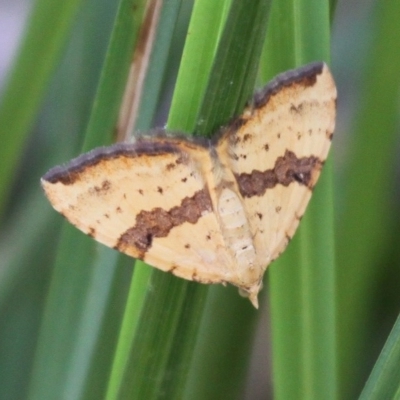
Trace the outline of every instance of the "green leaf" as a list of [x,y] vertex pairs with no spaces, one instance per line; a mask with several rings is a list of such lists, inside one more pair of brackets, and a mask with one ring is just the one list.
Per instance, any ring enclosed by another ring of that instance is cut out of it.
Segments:
[[[196,133],[205,136],[209,136],[229,121],[231,117],[241,112],[253,93],[260,55],[265,36],[271,1],[261,1],[245,2],[233,1],[228,17],[228,22],[224,30],[214,62],[214,67],[208,83],[202,106],[198,118]],[[239,40],[238,36],[242,36],[243,40]]]
[[[108,309],[108,300],[114,291],[113,286],[123,285],[126,280],[118,271],[119,256],[115,251],[98,246],[91,238],[85,236],[70,225],[65,225],[62,230],[55,267],[45,311],[35,358],[29,395],[31,399],[56,398],[62,393],[67,397],[81,397],[86,389],[88,380],[93,376],[90,363],[101,337],[101,330],[105,314]],[[134,44],[137,37],[145,1],[123,0],[120,4],[92,114],[85,139],[84,150],[112,139],[113,128],[118,114],[118,105],[121,100],[125,75],[125,81],[134,49]],[[102,381],[108,376],[109,366],[103,363]],[[110,319],[117,319],[118,309],[107,313]],[[114,342],[108,342],[107,353],[113,350]],[[114,328],[119,331],[119,323]],[[87,323],[91,321],[90,330]],[[90,315],[92,320],[86,319]]]
[[101,145],[110,144],[114,139],[113,135],[116,125],[122,99],[130,66],[143,17],[147,0],[121,0],[110,43],[100,81],[96,98],[85,136],[85,140],[82,151],[88,151],[97,146]]
[[171,52],[178,47],[173,40],[176,39],[174,35],[181,7],[181,0],[169,1],[164,3],[161,10],[159,20],[157,26],[154,42],[145,79],[144,88],[142,95],[135,129],[139,131],[144,129],[148,129],[153,126],[153,120],[159,104],[161,88],[164,80],[168,65],[168,59]]
[[397,246],[398,240],[397,221],[394,217],[396,209],[393,203],[393,176],[397,163],[398,155],[394,148],[398,140],[398,105],[400,78],[400,54],[394,50],[396,41],[400,32],[396,16],[400,11],[399,1],[391,0],[376,5],[369,27],[372,36],[362,69],[356,71],[362,85],[357,103],[357,112],[354,122],[347,133],[352,133],[348,146],[348,163],[340,181],[340,189],[342,205],[337,223],[338,286],[337,291],[339,310],[338,316],[339,326],[339,348],[340,372],[343,393],[349,393],[353,397],[357,395],[365,380],[365,372],[358,364],[366,365],[370,358],[372,334],[379,331],[380,336],[384,318],[377,324],[376,316],[382,313],[377,308],[381,301],[381,291],[387,292],[387,288],[381,288],[383,278],[391,273],[393,281],[397,278],[383,262],[390,246]]
[[[332,165],[328,159],[307,211],[295,236],[284,255],[270,267],[271,312],[272,326],[274,395],[276,399],[298,398],[311,399],[333,399],[337,397],[335,322],[335,309],[334,294],[335,284],[334,263]],[[317,60],[329,61],[329,42],[330,18],[328,1],[302,0],[277,0],[272,4],[271,21],[264,50],[262,73],[264,79],[278,72]]]
[[23,148],[40,106],[48,83],[58,62],[77,12],[82,6],[83,0],[75,0],[55,3],[51,0],[36,0],[22,44],[13,66],[0,103],[0,136],[1,140],[0,153],[0,211],[1,217],[9,192],[10,186],[13,182],[14,172],[20,159]]
[[376,363],[368,380],[359,398],[361,400],[397,399],[400,395],[400,327],[400,317],[398,317],[396,322]]
[[[2,349],[0,360],[0,368],[4,373],[0,374],[0,398],[26,398],[30,379],[33,374],[33,361],[38,334],[52,270],[62,219],[50,206],[44,195],[39,183],[39,177],[51,166],[72,156],[79,146],[79,135],[87,121],[88,104],[92,101],[95,86],[99,73],[100,61],[104,56],[104,43],[109,34],[111,26],[111,19],[115,12],[115,5],[103,2],[98,9],[88,12],[86,7],[76,17],[74,31],[60,64],[51,80],[41,115],[35,130],[31,133],[30,144],[24,151],[24,156],[15,174],[18,180],[12,191],[6,214],[7,218],[1,231],[1,279],[0,292]],[[83,27],[89,27],[93,35],[89,34],[82,40]]]
[[[132,280],[123,320],[119,335],[115,356],[112,365],[110,377],[108,382],[106,398],[109,399],[119,398],[120,392],[123,390],[131,391],[122,387],[126,369],[130,360],[130,352],[132,348],[143,307],[143,303],[147,293],[150,283],[149,283],[151,268],[139,260],[135,262],[135,270]],[[159,22],[157,28],[156,36],[150,59],[151,66],[147,70],[144,87],[144,95],[142,99],[140,109],[145,111],[145,115],[140,115],[137,124],[141,129],[146,128],[145,123],[150,124],[154,116],[162,85],[163,75],[166,69],[167,57],[166,49],[171,48],[172,34],[175,28],[180,4],[180,0],[174,0],[164,4],[161,11]]]
[[[217,2],[207,1],[195,1],[189,28],[190,34],[187,36],[179,70],[178,78],[175,86],[174,93],[168,119],[168,129],[193,132],[196,121],[197,114],[204,96],[204,92],[208,81],[221,28],[222,23],[224,22],[223,15],[224,10],[228,2],[224,0]],[[207,25],[207,30],[203,29]]]
[[[154,269],[151,274],[148,291],[140,318],[128,335],[135,334],[130,350],[130,357],[124,372],[124,378],[118,393],[122,397],[144,398],[148,399],[159,398],[160,393],[169,398],[179,398],[187,392],[185,388],[204,307],[208,287],[179,279]],[[251,7],[243,7],[240,1],[233,1],[229,12],[226,17],[226,23],[219,41],[219,27],[210,25],[210,29],[205,29],[209,24],[215,24],[214,13],[204,14],[204,9],[209,10],[214,9],[224,18],[220,3],[199,1],[194,8],[189,29],[190,37],[186,44],[168,122],[168,128],[188,130],[193,129],[197,116],[200,103],[207,104],[207,111],[202,111],[203,126],[212,129],[213,125],[208,123],[208,119],[214,112],[213,108],[208,106],[208,101],[215,101],[223,107],[225,121],[236,112],[238,100],[231,102],[229,107],[214,93],[211,100],[204,94],[205,90],[199,82],[206,84],[222,96],[228,88],[229,82],[234,81],[242,88],[234,93],[244,97],[244,87],[254,87],[255,72],[261,52],[263,36],[252,35],[254,42],[245,56],[237,53],[236,48],[244,48],[249,39],[243,33],[251,33],[251,26],[255,31],[262,32],[268,15],[265,1],[254,1]],[[246,363],[242,355],[248,351],[231,352],[242,359],[234,376],[228,373],[225,379],[236,382],[230,388],[237,388],[241,386],[237,378],[242,378]],[[240,349],[246,349],[250,341],[252,324],[242,324],[238,330],[238,338],[247,338]],[[229,328],[229,321],[236,318],[233,311],[229,315],[225,313],[226,323],[221,326],[218,342],[225,351],[223,338]],[[199,46],[206,49],[207,59],[204,53],[201,62],[206,70],[212,65],[210,76],[224,76],[224,79],[213,81],[211,77],[206,81],[203,67],[198,58]],[[230,54],[229,49],[235,49],[232,63],[245,65],[248,72],[247,76],[242,68],[232,68],[220,54]],[[251,310],[251,306],[235,293],[238,302],[242,302],[243,309]],[[238,9],[246,23],[238,24]],[[252,310],[248,315],[242,316],[247,322],[255,314]],[[188,99],[197,98],[193,106],[187,105]],[[141,278],[141,271],[135,271],[134,284],[136,277]],[[250,8],[252,18],[244,18],[248,13]],[[192,73],[190,77],[189,71],[199,71],[199,75]],[[207,14],[210,22],[205,23],[204,19]],[[219,42],[214,59],[214,48]],[[189,398],[195,394],[190,390]],[[183,110],[187,112],[182,118]]]

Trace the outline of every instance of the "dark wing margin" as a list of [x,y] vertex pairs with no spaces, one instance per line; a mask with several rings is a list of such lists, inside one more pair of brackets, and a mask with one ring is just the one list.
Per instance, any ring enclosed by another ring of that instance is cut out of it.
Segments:
[[61,182],[66,185],[74,183],[78,177],[80,173],[88,167],[94,166],[101,162],[114,159],[123,156],[129,157],[130,156],[135,157],[141,154],[148,156],[159,156],[163,154],[180,153],[181,151],[173,142],[169,141],[158,142],[151,140],[144,141],[140,140],[134,143],[119,143],[106,147],[100,147],[79,156],[73,159],[66,164],[61,166],[57,166],[49,170],[42,178],[44,180],[50,183],[54,183]]
[[253,104],[254,108],[261,108],[268,102],[269,98],[279,92],[282,88],[297,84],[306,87],[313,86],[317,80],[317,76],[322,73],[325,64],[322,62],[314,62],[301,67],[284,72],[278,75],[263,88],[255,93],[253,100]]

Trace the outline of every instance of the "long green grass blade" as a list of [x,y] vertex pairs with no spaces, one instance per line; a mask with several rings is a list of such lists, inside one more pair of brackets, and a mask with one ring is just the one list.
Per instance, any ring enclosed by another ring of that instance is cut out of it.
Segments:
[[[128,291],[129,287],[127,283],[132,277],[132,260],[125,257],[119,257],[117,261],[113,260],[105,260],[109,262],[105,266],[103,284],[108,284],[109,286],[107,301],[102,310],[101,320],[95,326],[88,329],[92,331],[92,336],[94,344],[89,342],[91,346],[92,353],[85,371],[85,375],[79,382],[79,375],[71,383],[72,389],[76,386],[75,382],[81,383],[78,399],[93,400],[104,398],[107,388],[107,384],[117,343],[121,325],[128,296]],[[89,324],[97,314],[98,306],[96,301],[94,306],[86,312]],[[116,265],[115,272],[110,278],[111,265],[113,261]],[[79,363],[78,363],[74,369],[79,369]],[[81,362],[88,362],[85,358]],[[101,275],[100,269],[97,275]]]
[[[145,399],[159,398],[160,393],[169,398],[181,398],[189,371],[202,314],[207,287],[196,283],[186,282],[155,270],[151,274],[149,289],[136,331],[136,336],[130,351],[130,357],[119,393],[120,397],[147,398]],[[184,72],[180,72],[168,123],[168,127],[173,129],[192,130],[197,116],[197,107],[189,108],[190,114],[181,119],[179,115],[189,99],[196,94],[206,103],[209,99],[203,98],[204,88],[199,90],[198,85],[191,85],[190,82],[197,82],[197,75],[192,75],[189,81],[182,85],[181,79],[188,79],[189,75]],[[227,24],[221,36],[221,43],[225,45],[218,48],[216,55],[217,61],[220,50],[224,52],[226,43],[237,46],[235,39],[243,44],[246,39],[243,33],[254,21],[247,20],[245,28],[236,24],[236,19],[230,19],[230,12],[236,13],[239,8],[243,16],[248,11],[235,0],[227,17]],[[181,71],[197,69],[201,70],[197,59],[198,46],[203,45],[204,37],[197,37],[198,40],[187,41],[184,52],[185,57],[181,65]],[[244,70],[231,68],[223,58],[222,62],[214,62],[211,74],[220,73],[223,68],[227,75],[232,74],[232,80],[243,86],[244,80],[242,76]],[[204,14],[199,12],[203,7],[195,7],[191,20],[191,29],[200,23],[204,36],[210,31],[214,33],[213,41],[218,41],[219,27],[205,31]],[[255,70],[254,65],[248,60],[251,55],[257,63],[261,50],[261,43],[257,46],[258,54],[250,52],[247,57],[239,60],[250,64],[250,70]],[[250,7],[254,18],[259,13],[266,18],[263,7],[265,2],[254,2],[254,8]],[[208,56],[212,59],[202,59],[206,67],[213,63],[214,51],[207,51]],[[205,46],[209,49],[215,48],[216,43]],[[216,85],[226,85],[226,81],[215,82]],[[210,23],[215,23],[213,16],[209,13]],[[204,125],[207,126],[207,115],[204,113]],[[212,2],[213,6],[218,8],[222,5]],[[188,94],[188,88],[193,89],[193,95]],[[224,35],[230,36],[232,41],[227,41]],[[236,111],[233,107],[230,111],[231,115]],[[234,62],[239,63],[237,54]],[[201,82],[203,72],[201,72],[199,79]],[[249,74],[253,79],[253,86],[255,75]],[[219,94],[224,93],[220,88]],[[226,120],[230,116],[225,114]],[[211,8],[211,3],[206,7]]]
[[144,88],[141,99],[141,104],[139,108],[137,120],[134,128],[139,132],[144,129],[148,129],[153,126],[153,121],[160,99],[160,93],[167,69],[168,65],[168,58],[172,50],[179,46],[173,45],[174,35],[180,13],[182,1],[178,0],[170,1],[164,1],[161,10],[154,42],[145,79]]
[[[71,226],[65,225],[62,231],[60,244],[39,340],[30,390],[30,399],[56,398],[61,395],[79,397],[86,391],[86,381],[90,373],[90,361],[96,348],[96,343],[100,338],[100,330],[110,295],[113,291],[111,284],[122,285],[125,281],[116,283],[117,263],[118,257],[114,251],[103,248],[99,251],[94,241],[83,235]],[[101,78],[94,108],[85,139],[84,149],[104,143],[112,137],[112,125],[117,120],[118,104],[122,95],[123,73],[127,73],[139,27],[140,18],[145,2],[125,0],[120,3],[103,73]],[[87,315],[91,315],[92,323],[91,329],[87,332]],[[108,373],[108,367],[104,367],[103,373]],[[139,12],[138,17],[132,10]],[[112,342],[108,346],[112,350]]]
[[[222,23],[224,22],[223,13],[227,3],[225,0],[217,2],[207,1],[195,1],[189,29],[190,34],[186,39],[184,51],[182,55],[181,63],[168,119],[168,128],[172,130],[177,130],[187,132],[193,132],[196,119],[202,101],[212,65]],[[186,97],[186,102],[181,100]],[[203,28],[207,25],[207,31]]]
[[1,140],[0,157],[0,215],[2,215],[17,164],[20,158],[23,147],[43,99],[47,85],[58,62],[77,12],[82,6],[83,0],[76,0],[55,3],[51,0],[37,0],[34,5],[24,37],[0,102],[0,136]]
[[[261,310],[255,310],[248,300],[239,297],[237,287],[211,287],[208,293],[203,319],[198,333],[198,337],[183,398],[189,400],[216,399],[244,399],[244,390],[256,324]],[[263,293],[259,298],[261,306],[265,303]]]
[[1,343],[0,366],[0,398],[26,399],[38,328],[40,324],[42,308],[48,286],[49,265],[55,254],[51,249],[55,247],[60,221],[55,221],[44,203],[41,191],[37,190],[35,194],[29,194],[29,208],[26,203],[17,208],[20,217],[4,226],[3,234],[7,233],[7,239],[2,235],[0,251],[1,255],[0,264],[0,331]]
[[[276,399],[298,398],[311,399],[333,399],[337,397],[334,289],[335,285],[334,265],[333,213],[331,165],[328,161],[315,191],[308,210],[298,232],[284,255],[270,269],[271,308],[273,347],[273,361],[274,395]],[[330,15],[328,1],[302,0],[304,1],[276,0],[273,4],[270,27],[265,48],[262,72],[265,79],[280,71],[302,65],[313,60],[329,60]]]
[[[256,322],[259,315],[250,304],[239,297],[236,288],[227,289],[220,286],[210,287],[205,310],[205,315],[200,329],[192,366],[185,392],[185,398],[190,399],[217,398],[242,398],[246,371]],[[244,102],[250,98],[254,88],[256,74],[269,18],[270,2],[261,1],[250,4],[243,2],[233,2],[231,12],[228,16],[227,25],[220,42],[221,52],[217,54],[214,63],[215,73],[211,75],[200,116],[208,112],[212,119],[197,125],[198,132],[211,132],[215,127],[224,123],[233,115],[241,112]],[[215,97],[218,107],[210,107],[209,103]],[[217,103],[229,94],[226,104]],[[264,303],[262,294],[260,300],[261,308]],[[221,77],[220,81],[215,77]]]
[[[41,175],[51,166],[76,154],[81,133],[87,120],[87,111],[92,100],[100,69],[100,61],[104,55],[104,39],[108,38],[111,26],[110,18],[115,12],[114,6],[103,3],[101,7],[88,13],[79,13],[75,22],[73,33],[61,63],[51,80],[36,129],[31,133],[30,144],[25,150],[21,165],[16,171],[17,183],[13,188],[7,210],[7,219],[3,223],[1,234],[0,336],[2,339],[0,355],[0,398],[26,398],[30,379],[33,373],[33,359],[56,250],[60,227],[62,220],[49,205],[38,182]],[[88,35],[83,41],[81,34],[87,26],[94,27],[93,35]],[[97,21],[93,25],[87,22]],[[89,70],[81,66],[90,66]]]
[[400,54],[395,50],[399,29],[396,17],[400,11],[400,2],[391,0],[383,3],[378,2],[375,7],[370,29],[373,34],[363,70],[357,73],[364,84],[359,95],[358,110],[354,125],[350,129],[353,134],[349,146],[349,161],[341,188],[343,206],[337,222],[338,286],[337,292],[339,303],[338,315],[339,323],[340,374],[342,383],[342,393],[348,393],[354,398],[362,387],[368,370],[357,366],[371,363],[371,341],[373,333],[381,332],[381,326],[376,326],[376,318],[373,312],[380,300],[380,286],[389,269],[382,263],[389,246],[396,242],[397,229],[393,215],[393,175],[397,161],[397,153],[392,149],[398,140],[398,102],[400,79]]
[[[225,27],[214,63],[213,69],[209,79],[207,89],[197,121],[196,133],[205,136],[209,136],[229,121],[232,116],[242,111],[246,103],[253,93],[260,55],[264,41],[271,1],[237,2],[233,1],[228,16],[229,20]],[[242,40],[237,39],[242,36]]]
[[[122,390],[126,390],[128,396],[130,396],[130,389],[121,389],[130,358],[130,354],[142,311],[143,305],[150,283],[151,269],[138,259],[135,264],[135,270],[132,279],[126,306],[122,325],[108,383],[106,399],[118,399]],[[178,16],[179,9],[181,4],[180,0],[164,2],[161,12],[151,56],[150,59],[150,65],[147,71],[145,81],[142,100],[140,108],[143,112],[138,118],[137,124],[140,129],[150,128],[155,112],[162,86],[163,79],[163,75],[166,69],[168,51],[171,47],[171,43]]]
[[[122,340],[109,386],[108,399],[118,398],[122,396],[130,396],[138,398],[156,398],[162,392],[174,398],[181,389],[186,373],[187,367],[182,360],[185,354],[183,350],[176,354],[171,355],[172,347],[181,348],[182,337],[175,333],[180,332],[185,334],[185,343],[190,343],[195,338],[196,324],[192,324],[191,330],[184,327],[189,319],[186,313],[181,312],[182,305],[186,303],[184,309],[198,315],[194,306],[201,310],[206,287],[195,284],[183,282],[167,274],[152,270],[150,280],[147,284],[147,292],[146,301],[140,315],[140,320],[135,323],[136,329],[132,329],[127,323],[120,335]],[[146,282],[148,273],[145,268],[136,270],[130,291],[138,288],[137,281]],[[171,367],[175,377],[174,386],[170,385],[170,380],[165,380],[165,373],[168,368],[171,375]],[[129,317],[128,312],[135,307],[133,301],[128,304],[126,321]],[[192,16],[192,21],[197,19],[199,8]],[[124,349],[129,350],[129,361],[123,351]],[[196,47],[191,45],[186,45],[184,52],[191,46],[194,52]],[[204,14],[200,8],[200,19],[204,19]],[[182,64],[181,70],[188,66],[187,62]],[[170,306],[166,309],[165,302],[166,297]],[[179,126],[182,130],[191,128]],[[172,106],[170,114],[174,112],[174,106]],[[182,105],[187,103],[181,100]],[[196,115],[191,116],[193,121]],[[186,73],[180,71],[181,75]],[[158,288],[155,292],[153,288]]]
[[377,361],[367,382],[359,398],[361,400],[399,399],[400,393],[400,320],[399,316]]
[[[249,355],[264,354],[266,349],[250,348],[259,312],[237,295],[237,288],[186,283],[136,262],[132,278],[132,261],[96,245],[81,234],[63,233],[62,253],[57,254],[62,218],[50,208],[37,181],[48,168],[76,156],[86,139],[85,149],[112,142],[119,104],[135,43],[132,19],[140,25],[144,2],[132,1],[115,29],[113,41],[120,43],[109,56],[98,87],[99,76],[119,1],[102,0],[72,1],[63,4],[46,0],[34,0],[25,31],[26,36],[6,81],[0,102],[0,210],[0,399],[57,398],[102,399],[115,382],[115,398],[152,395],[149,379],[175,399],[242,399],[246,373],[252,384],[262,378],[275,389],[274,398],[329,398],[334,392],[339,399],[357,399],[368,377],[360,399],[400,398],[399,381],[398,320],[371,374],[385,337],[398,314],[400,272],[398,185],[398,96],[400,60],[396,45],[400,34],[398,1],[350,2],[329,1],[330,23],[334,31],[332,70],[339,86],[338,130],[333,142],[335,160],[336,252],[338,260],[336,286],[338,330],[332,325],[332,293],[332,243],[328,237],[332,223],[330,160],[326,166],[300,230],[282,258],[271,266],[272,292],[274,382],[270,382],[269,370],[246,371]],[[196,123],[205,102],[210,101],[219,83],[213,71],[232,1],[195,1],[195,7],[203,9],[202,24],[194,19],[185,51],[169,121],[170,128],[208,134],[215,129]],[[280,72],[317,58],[328,60],[320,48],[326,46],[325,17],[314,17],[324,2],[274,0],[257,87]],[[163,126],[194,0],[154,0],[164,6],[153,53],[147,73],[136,129],[147,131],[157,108],[157,124]],[[243,68],[241,56],[249,51],[251,29],[240,38],[243,45],[238,61],[225,62],[232,70]],[[210,104],[218,127],[231,113]],[[326,379],[337,359],[341,387],[335,390],[336,374]],[[234,87],[226,89],[231,101],[241,79],[237,74]],[[253,1],[234,2],[237,14]],[[260,300],[261,313],[269,290],[263,289]],[[233,29],[248,29],[240,24],[250,15],[238,19]],[[137,391],[130,391],[129,379],[141,384]],[[90,118],[88,139],[82,136]],[[303,268],[319,262],[322,268]],[[337,356],[332,341],[337,334]],[[266,336],[261,346],[269,347]],[[339,13],[333,18],[336,2]],[[3,12],[0,21],[9,21]],[[98,97],[92,106],[97,86]],[[58,265],[53,274],[55,257]]]
[[133,53],[147,2],[146,0],[121,0],[110,43],[100,81],[98,91],[85,136],[85,140],[82,151],[87,151],[97,146],[101,145],[110,144],[114,139],[113,135],[116,125],[122,98]]
[[119,398],[120,389],[126,368],[129,361],[129,357],[132,346],[132,342],[135,335],[142,310],[143,303],[146,295],[151,271],[149,267],[138,261],[135,264],[135,270],[132,276],[132,283],[130,287],[129,295],[125,309],[124,318],[121,327],[115,354],[112,365],[109,381],[107,386],[106,399],[115,399]]

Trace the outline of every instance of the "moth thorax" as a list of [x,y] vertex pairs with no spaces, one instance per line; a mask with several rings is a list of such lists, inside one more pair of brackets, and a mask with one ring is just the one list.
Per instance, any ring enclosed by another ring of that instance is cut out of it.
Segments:
[[256,255],[249,226],[244,208],[240,199],[236,193],[231,188],[223,188],[218,199],[218,213],[225,244],[227,249],[232,255],[234,259],[234,263],[238,268],[238,275],[242,275],[242,273],[252,267],[255,261]]

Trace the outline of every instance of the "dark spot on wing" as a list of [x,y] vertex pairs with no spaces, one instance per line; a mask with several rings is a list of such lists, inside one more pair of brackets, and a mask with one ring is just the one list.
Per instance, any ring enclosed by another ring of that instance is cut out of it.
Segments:
[[297,105],[297,106],[293,104],[292,103],[289,109],[289,112],[292,114],[297,114],[301,115],[303,112],[304,107],[304,103],[301,103]]
[[178,165],[181,164],[185,164],[186,162],[184,157],[180,157],[176,160],[176,164]]
[[172,163],[170,163],[166,165],[166,170],[169,171],[175,168],[176,166],[176,164]]
[[243,142],[248,142],[246,141],[251,140],[252,136],[251,134],[247,133],[243,136]]
[[111,185],[110,181],[106,180],[104,180],[101,185],[102,186],[95,186],[89,190],[90,193],[98,195],[102,195],[103,194],[110,190],[111,186]]

